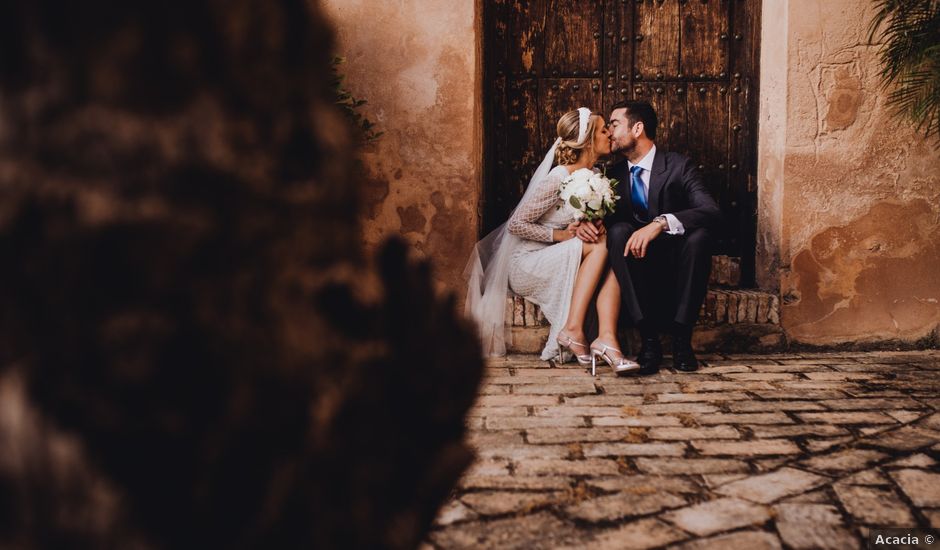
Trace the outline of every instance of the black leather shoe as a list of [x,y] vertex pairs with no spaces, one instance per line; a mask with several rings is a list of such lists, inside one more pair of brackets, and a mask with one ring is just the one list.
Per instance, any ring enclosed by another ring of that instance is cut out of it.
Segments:
[[660,370],[658,364],[652,364],[642,367],[636,371],[637,375],[650,375],[657,374]]
[[661,343],[658,337],[643,338],[643,345],[637,358],[637,362],[641,367],[637,374],[645,375],[657,373],[662,362],[663,356]]
[[692,372],[698,369],[698,362],[690,345],[680,345],[673,346],[673,366],[676,370],[684,372]]

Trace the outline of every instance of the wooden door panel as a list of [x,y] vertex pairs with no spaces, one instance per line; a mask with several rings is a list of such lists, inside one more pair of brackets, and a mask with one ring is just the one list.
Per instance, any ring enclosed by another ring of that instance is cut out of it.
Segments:
[[541,142],[539,125],[541,112],[538,81],[534,79],[527,79],[510,82],[508,92],[506,136],[509,172],[509,196],[519,199],[528,181],[526,174],[530,174],[540,161],[544,152]]
[[[490,159],[487,177],[491,180],[490,187],[484,189],[484,196],[486,203],[481,214],[486,224],[491,224],[492,220],[503,218],[508,215],[511,208],[508,204],[512,196],[507,192],[511,187],[512,172],[510,162],[514,159],[513,152],[508,149],[508,144],[512,142],[508,137],[507,127],[508,121],[508,108],[507,79],[504,75],[493,77],[491,82],[494,98],[490,104],[491,116],[497,121],[494,125],[496,130],[486,143],[487,153]],[[500,189],[502,192],[494,193],[492,188]]]
[[728,161],[729,129],[728,89],[723,83],[709,82],[696,82],[691,85],[688,95],[688,106],[690,117],[689,149],[696,153],[692,159],[697,164],[706,185],[721,209],[723,214],[721,223],[722,227],[716,236],[720,250],[731,251],[728,235],[727,220],[735,215],[736,202],[728,191],[730,170]]
[[634,34],[635,48],[635,68],[643,80],[651,80],[656,78],[675,79],[679,73],[679,38],[680,34],[679,13],[679,4],[677,0],[662,1],[635,2],[636,30]]
[[705,2],[694,0],[681,4],[680,73],[684,76],[696,78],[725,78],[727,63],[728,31],[729,10],[726,1],[713,0]]
[[727,234],[732,248],[739,250],[741,255],[741,277],[743,281],[753,282],[755,278],[755,261],[757,217],[757,193],[756,180],[758,113],[758,85],[760,49],[760,2],[748,1],[733,2],[732,22],[734,26],[729,33],[730,55],[732,64],[729,71],[732,79],[730,83],[731,99],[731,174],[728,191],[732,190],[736,198],[738,212],[729,214]]
[[616,76],[620,84],[629,88],[634,78],[634,53],[637,42],[635,38],[637,31],[634,26],[636,7],[636,2],[614,2],[614,15],[616,22],[616,28],[612,29],[614,33],[612,46],[611,58],[616,60]]
[[629,92],[629,75],[619,73],[620,60],[619,55],[623,45],[620,41],[621,37],[621,29],[620,16],[621,6],[625,6],[629,3],[614,2],[608,2],[603,12],[604,22],[602,48],[602,70],[600,75],[604,80],[602,88],[602,102],[596,108],[606,119],[612,104],[626,97]]
[[630,86],[630,82],[619,82],[615,79],[610,79],[609,89],[605,89],[602,100],[602,107],[599,108],[598,113],[602,115],[607,123],[609,120],[609,116],[613,105],[623,100],[631,99],[633,96],[633,91]]
[[704,165],[707,171],[723,171],[727,163],[728,135],[728,121],[727,90],[723,84],[710,82],[700,82],[692,85],[686,94],[688,109],[688,151],[694,154],[698,163]]
[[601,2],[584,2],[584,0],[549,0],[544,34],[545,38],[544,47],[545,55],[544,68],[546,76],[586,76],[601,72],[601,49],[603,42],[603,11]]
[[535,76],[541,73],[544,57],[543,40],[546,5],[544,1],[530,2],[523,0],[514,0],[508,7],[508,21],[499,23],[509,28],[508,38],[509,42],[507,65],[511,74],[518,76]]
[[592,75],[596,71],[601,71],[601,47],[603,43],[603,8],[600,2],[585,2],[581,0],[549,0],[545,25],[545,74],[551,77]]
[[688,110],[686,104],[684,89],[680,92],[681,86],[673,83],[643,83],[635,86],[635,99],[648,101],[656,111],[659,121],[656,138],[657,149],[685,153],[689,152],[688,143]]

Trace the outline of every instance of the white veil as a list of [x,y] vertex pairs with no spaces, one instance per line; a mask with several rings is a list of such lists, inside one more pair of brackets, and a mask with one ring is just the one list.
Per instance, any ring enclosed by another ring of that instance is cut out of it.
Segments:
[[[519,237],[508,232],[508,220],[492,231],[476,244],[464,272],[464,276],[468,281],[468,289],[465,304],[465,314],[471,317],[477,325],[483,348],[484,356],[505,356],[507,344],[511,343],[511,331],[507,321],[507,299],[510,295],[509,282],[510,261],[513,251],[521,241]],[[531,178],[524,194],[510,216],[532,195],[537,183],[547,176],[551,170],[557,147],[562,141],[560,136],[552,145]],[[592,111],[582,106],[579,111],[579,130],[578,143],[583,143]]]

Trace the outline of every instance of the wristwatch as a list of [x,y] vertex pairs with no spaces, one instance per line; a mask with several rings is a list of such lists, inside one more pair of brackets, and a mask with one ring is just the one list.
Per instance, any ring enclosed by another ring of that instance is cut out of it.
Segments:
[[663,226],[663,231],[668,231],[669,229],[669,224],[667,218],[663,215],[659,215],[654,218],[653,221],[658,222]]

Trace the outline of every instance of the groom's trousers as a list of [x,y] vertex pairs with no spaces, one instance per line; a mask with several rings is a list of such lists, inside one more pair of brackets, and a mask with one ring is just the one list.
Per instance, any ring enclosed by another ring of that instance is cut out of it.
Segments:
[[618,222],[608,228],[607,242],[609,262],[620,285],[622,303],[621,316],[636,326],[643,320],[661,330],[666,330],[675,322],[690,326],[694,325],[705,297],[711,268],[711,246],[709,232],[703,228],[687,231],[682,235],[673,235],[663,232],[650,243],[645,258],[623,257],[626,244],[632,234],[640,226],[625,222]]

